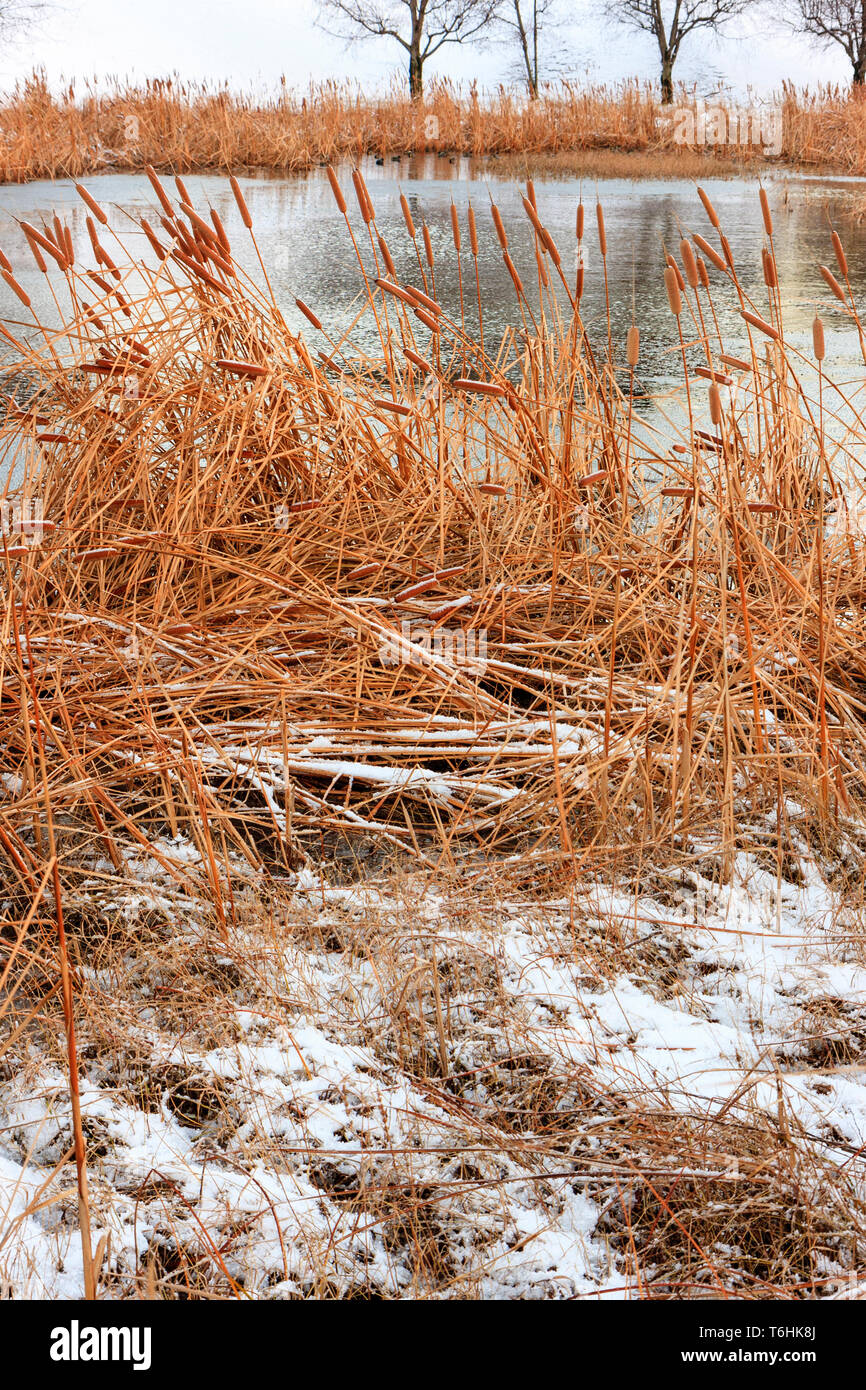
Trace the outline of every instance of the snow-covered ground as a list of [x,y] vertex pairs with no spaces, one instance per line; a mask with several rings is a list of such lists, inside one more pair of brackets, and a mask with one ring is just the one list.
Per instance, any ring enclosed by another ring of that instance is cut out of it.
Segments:
[[[102,863],[66,910],[79,945],[78,1020],[94,1246],[99,1246],[104,1297],[162,1285],[168,1297],[188,1289],[256,1297],[620,1298],[705,1295],[853,1297],[866,1292],[866,953],[866,911],[842,881],[830,887],[804,845],[787,879],[757,852],[739,855],[731,883],[718,887],[700,845],[675,868],[648,870],[616,884],[586,879],[567,891],[509,863],[437,879],[393,875],[341,887],[308,868],[275,886],[236,876],[224,935],[153,857],[129,856],[125,879]],[[29,1027],[0,1058],[0,1279],[17,1297],[80,1297],[82,1272],[62,1030],[59,1023],[36,1034]],[[168,840],[159,846],[165,861],[194,869],[198,857],[188,842]]]

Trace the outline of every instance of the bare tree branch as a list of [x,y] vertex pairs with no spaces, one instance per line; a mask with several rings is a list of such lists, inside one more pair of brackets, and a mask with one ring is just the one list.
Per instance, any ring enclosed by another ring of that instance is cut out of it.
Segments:
[[409,84],[412,97],[418,99],[422,92],[424,63],[448,43],[463,43],[482,34],[495,18],[505,0],[321,0],[320,25],[328,29],[327,18],[332,17],[337,23],[336,33],[348,38],[367,37],[387,38],[398,43],[409,56]]
[[854,85],[861,88],[866,82],[866,0],[795,0],[794,13],[794,27],[799,32],[815,38],[825,46],[836,44],[841,46],[852,64]]
[[684,40],[698,29],[716,31],[754,5],[758,0],[606,0],[605,8],[610,17],[633,29],[648,33],[656,39],[660,55],[662,101],[667,104],[673,100],[673,68]]

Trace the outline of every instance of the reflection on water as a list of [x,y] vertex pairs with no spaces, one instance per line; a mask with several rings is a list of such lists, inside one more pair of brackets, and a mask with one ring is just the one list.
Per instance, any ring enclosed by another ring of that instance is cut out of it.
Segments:
[[[489,349],[508,325],[521,323],[515,295],[489,216],[490,197],[499,205],[508,232],[510,253],[527,287],[536,279],[533,239],[516,182],[470,161],[425,156],[365,163],[364,171],[376,213],[378,230],[386,239],[400,275],[420,284],[417,251],[407,233],[398,201],[404,191],[418,229],[427,222],[435,255],[436,292],[452,313],[459,312],[460,293],[449,206],[455,202],[463,231],[462,269],[468,323],[475,326],[473,261],[469,253],[466,212],[470,199],[478,217],[485,338]],[[677,252],[681,236],[695,230],[717,244],[693,185],[687,181],[606,181],[582,188],[586,211],[586,287],[581,309],[591,337],[604,353],[607,341],[604,276],[595,223],[596,188],[604,206],[608,247],[608,275],[614,352],[620,366],[633,307],[641,332],[640,384],[648,394],[664,393],[681,380],[678,340],[663,285],[664,248]],[[288,323],[314,340],[316,335],[294,306],[296,295],[311,305],[335,340],[352,326],[364,286],[346,226],[336,207],[323,169],[295,179],[259,177],[242,180],[262,257]],[[791,345],[811,358],[811,323],[817,306],[830,300],[818,266],[832,260],[827,216],[833,220],[846,247],[852,285],[866,284],[866,229],[857,218],[857,206],[866,199],[866,184],[778,175],[768,183],[783,296],[786,337]],[[35,266],[16,219],[38,222],[56,210],[71,223],[77,256],[86,266],[94,263],[85,224],[86,209],[68,181],[0,188],[0,243],[48,327],[60,322],[47,280]],[[767,303],[759,256],[765,237],[754,180],[707,181],[745,287],[760,308]],[[110,214],[112,226],[141,252],[149,248],[129,219],[154,206],[152,190],[143,176],[111,175],[89,178],[87,185]],[[574,177],[535,180],[539,214],[558,242],[568,278],[573,281],[576,265],[575,215],[581,187]],[[236,257],[260,280],[257,259],[224,178],[187,175],[184,179],[196,203],[216,207],[227,227]],[[838,382],[860,386],[865,372],[856,331],[844,328],[841,315],[827,309],[827,372]],[[713,269],[719,325],[729,352],[746,342],[736,299]],[[0,282],[0,312],[22,336],[36,337],[19,300]],[[372,264],[370,239],[356,209],[349,170],[340,172],[358,245]],[[364,322],[351,335],[361,346],[375,350],[375,325]],[[65,296],[59,273],[50,282]]]

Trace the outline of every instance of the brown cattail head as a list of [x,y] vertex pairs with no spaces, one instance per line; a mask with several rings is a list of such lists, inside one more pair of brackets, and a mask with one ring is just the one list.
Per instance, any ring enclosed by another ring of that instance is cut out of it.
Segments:
[[188,206],[192,206],[192,200],[184,182],[179,176],[175,176],[175,184],[178,192],[181,198]]
[[223,251],[227,257],[231,257],[231,245],[219,214],[215,209],[211,208],[210,213],[211,219],[217,235],[218,239]]
[[476,221],[473,208],[470,203],[467,214],[470,240],[470,245],[473,257],[477,258],[478,254],[478,247]]
[[434,257],[430,232],[428,226],[425,221],[422,225],[422,234],[428,267],[432,270],[434,266]]
[[[158,176],[152,166],[148,163],[145,167],[146,174],[156,194],[164,213],[169,217],[173,217],[173,210],[172,205]],[[91,206],[89,196],[80,186],[78,190],[83,199]],[[93,208],[95,215],[99,216],[98,212]]]
[[692,289],[697,289],[699,282],[699,273],[693,250],[690,241],[685,238],[681,240],[680,248],[687,282]]
[[605,226],[603,209],[599,200],[596,205],[596,214],[600,249],[602,257],[606,257],[607,251],[607,247]]
[[576,278],[575,298],[579,302],[582,297],[584,291],[585,275],[585,268],[582,259],[578,263]]
[[108,219],[106,214],[89,192],[81,183],[75,183],[76,190],[82,199],[90,209],[93,214],[103,225],[107,224]]
[[832,243],[841,275],[844,279],[848,280],[848,265],[844,250],[840,238],[834,229],[831,233]]
[[236,178],[233,174],[230,178],[230,185],[237,205],[244,225],[248,229],[252,229],[252,218],[248,208],[242,191]]
[[576,218],[576,236],[578,241],[583,240],[584,228],[584,217],[585,211],[582,201],[578,203]]
[[679,286],[675,270],[670,265],[665,268],[665,284],[670,308],[675,317],[679,317],[682,312],[682,305]]
[[514,284],[518,296],[523,297],[524,293],[523,286],[519,276],[508,252],[504,251],[503,256],[505,263]]
[[29,297],[11,272],[3,269],[0,273],[5,281],[13,291],[24,306],[29,308],[31,302]]
[[452,232],[452,237],[455,249],[459,253],[461,249],[461,236],[457,210],[452,200],[450,209]]
[[697,192],[712,225],[716,230],[720,230],[720,221],[711,201],[703,189],[698,187]]
[[825,356],[825,340],[823,324],[821,318],[816,316],[813,322],[812,329],[813,347],[815,358],[819,363],[823,361]]
[[712,423],[716,426],[720,425],[723,417],[722,404],[719,389],[717,384],[714,382],[709,385],[709,402],[710,414]]
[[507,251],[508,245],[508,241],[507,237],[498,208],[494,203],[491,203],[491,213],[498,239],[503,251]]
[[326,172],[336,204],[340,213],[345,216],[347,212],[347,205],[334,169],[328,164]]
[[362,218],[366,225],[374,221],[374,210],[363,176],[359,170],[355,168],[352,172],[352,180]]
[[47,273],[47,266],[36,241],[29,233],[27,233],[25,228],[28,244],[37,266],[41,272]]
[[697,259],[697,266],[701,285],[705,290],[709,290],[710,285],[706,263],[700,255]]
[[759,197],[764,225],[767,236],[772,239],[773,233],[773,225],[767,195],[765,190],[762,186],[759,191]]
[[821,265],[819,269],[825,281],[833,293],[839,301],[846,304],[846,298],[845,291],[827,267]]
[[765,246],[762,250],[762,255],[763,271],[765,283],[769,288],[774,288],[778,285],[778,281],[775,262],[771,253]]
[[11,273],[13,268],[11,263],[8,258],[2,250],[0,250],[0,266],[8,272]]
[[381,233],[377,238],[380,251],[382,256],[388,273],[391,278],[396,280],[398,278],[396,269],[387,244]]
[[639,330],[637,324],[632,324],[628,331],[627,337],[626,352],[627,364],[632,369],[637,368],[639,357]]
[[668,268],[673,271],[680,293],[683,293],[685,289],[685,282],[677,264],[673,256],[668,253],[667,262]]
[[727,273],[727,266],[722,258],[706,240],[698,234],[694,234],[694,241],[701,251],[714,266],[723,273]]
[[402,213],[407,230],[411,238],[415,241],[416,232],[408,202],[405,195],[401,194],[400,199],[400,204]]

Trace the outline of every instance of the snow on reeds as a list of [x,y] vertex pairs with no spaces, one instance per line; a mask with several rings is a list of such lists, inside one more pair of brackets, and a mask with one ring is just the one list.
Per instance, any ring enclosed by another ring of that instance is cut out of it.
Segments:
[[[640,334],[621,344],[582,323],[573,247],[557,247],[527,196],[524,226],[492,220],[513,284],[516,328],[499,343],[479,339],[437,299],[435,257],[422,227],[416,278],[397,281],[362,175],[334,194],[378,346],[373,356],[331,336],[325,306],[302,306],[310,331],[293,335],[273,298],[246,275],[215,212],[193,206],[181,178],[170,190],[150,171],[156,203],[131,251],[86,189],[92,256],[82,265],[61,220],[24,228],[34,257],[51,280],[63,326],[38,323],[26,342],[5,328],[17,375],[39,389],[6,401],[0,436],[24,460],[25,480],[4,505],[40,504],[3,538],[4,607],[0,637],[0,851],[16,962],[62,996],[73,1098],[78,1075],[67,918],[84,874],[126,879],[133,854],[187,903],[209,913],[216,939],[228,950],[243,918],[238,874],[276,885],[341,837],[433,870],[477,850],[568,877],[676,858],[697,838],[713,849],[718,883],[729,881],[749,826],[770,834],[782,873],[796,816],[800,846],[827,847],[862,814],[865,766],[862,501],[863,423],[824,374],[824,325],[813,335],[818,360],[803,360],[786,340],[770,208],[765,202],[764,296],[750,300],[738,276],[736,254],[704,194],[709,224],[663,266],[671,310],[671,342],[682,363],[685,429],[666,438],[634,424]],[[861,329],[842,247],[837,243],[828,312]],[[717,334],[720,304],[739,306],[749,347],[735,357]],[[478,228],[456,225],[466,295],[473,293]],[[533,238],[537,278],[523,284],[507,250],[517,236]],[[83,1122],[73,1107],[82,1230],[89,1229]],[[449,1044],[436,985],[433,1043],[447,1072]],[[101,1253],[84,1247],[84,1287],[98,1275]],[[234,192],[254,246],[255,228],[237,183]]]

